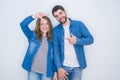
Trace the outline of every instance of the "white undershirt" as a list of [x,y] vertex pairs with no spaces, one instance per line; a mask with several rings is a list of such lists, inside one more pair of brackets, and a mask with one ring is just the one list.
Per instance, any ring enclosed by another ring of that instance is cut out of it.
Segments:
[[[63,64],[64,66],[73,67],[79,67],[80,66],[77,59],[74,47],[72,44],[70,44],[68,40],[64,39],[64,60]],[[63,26],[64,30],[64,38],[70,38],[70,33],[69,26]]]

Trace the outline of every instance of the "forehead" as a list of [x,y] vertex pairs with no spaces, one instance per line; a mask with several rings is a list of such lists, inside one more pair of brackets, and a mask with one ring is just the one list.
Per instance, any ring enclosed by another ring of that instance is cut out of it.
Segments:
[[63,10],[59,9],[53,13],[55,14],[53,15],[57,15],[61,12],[65,12]]
[[48,21],[46,19],[42,18],[41,23],[47,23]]

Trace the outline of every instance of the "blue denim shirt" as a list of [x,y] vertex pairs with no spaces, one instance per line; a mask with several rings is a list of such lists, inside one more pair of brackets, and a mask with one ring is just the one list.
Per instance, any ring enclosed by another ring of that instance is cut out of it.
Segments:
[[[84,52],[84,45],[87,45],[93,43],[93,38],[92,36],[86,27],[83,23],[79,21],[73,20],[70,19],[70,25],[69,30],[70,28],[70,33],[77,37],[76,44],[75,42],[74,47],[78,61],[81,69],[83,69],[87,66]],[[64,56],[64,30],[62,24],[60,24],[56,26],[53,30],[53,39],[54,53],[54,57],[55,57],[54,61],[56,65],[57,69],[60,68],[64,67],[63,66]]]
[[[28,16],[30,17],[25,18],[20,24],[21,27],[23,32],[26,36],[28,40],[29,43],[26,54],[23,61],[22,66],[25,70],[30,71],[31,71],[32,62],[34,58],[36,53],[37,53],[39,46],[40,48],[41,43],[37,38],[35,32],[30,30],[28,26],[30,22],[31,22],[35,19],[32,18],[32,16]],[[53,71],[54,73],[53,68],[54,68],[53,61],[53,50],[52,45],[49,39],[47,39],[48,43],[48,53],[47,57],[48,55],[47,60],[47,75],[48,77],[52,77],[53,75]]]

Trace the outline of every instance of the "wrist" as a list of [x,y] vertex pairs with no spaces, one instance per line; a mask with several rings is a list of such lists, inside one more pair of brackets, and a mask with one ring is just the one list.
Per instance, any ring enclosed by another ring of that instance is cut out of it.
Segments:
[[34,15],[31,16],[33,17],[31,18],[36,19],[36,16]]
[[60,70],[63,70],[63,68],[58,68],[58,72]]

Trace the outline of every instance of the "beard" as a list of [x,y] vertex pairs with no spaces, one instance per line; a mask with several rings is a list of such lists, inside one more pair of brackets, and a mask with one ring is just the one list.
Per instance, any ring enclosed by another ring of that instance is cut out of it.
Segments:
[[64,19],[64,21],[61,21],[62,17],[59,22],[62,24],[66,23],[67,19],[67,17],[63,17]]

